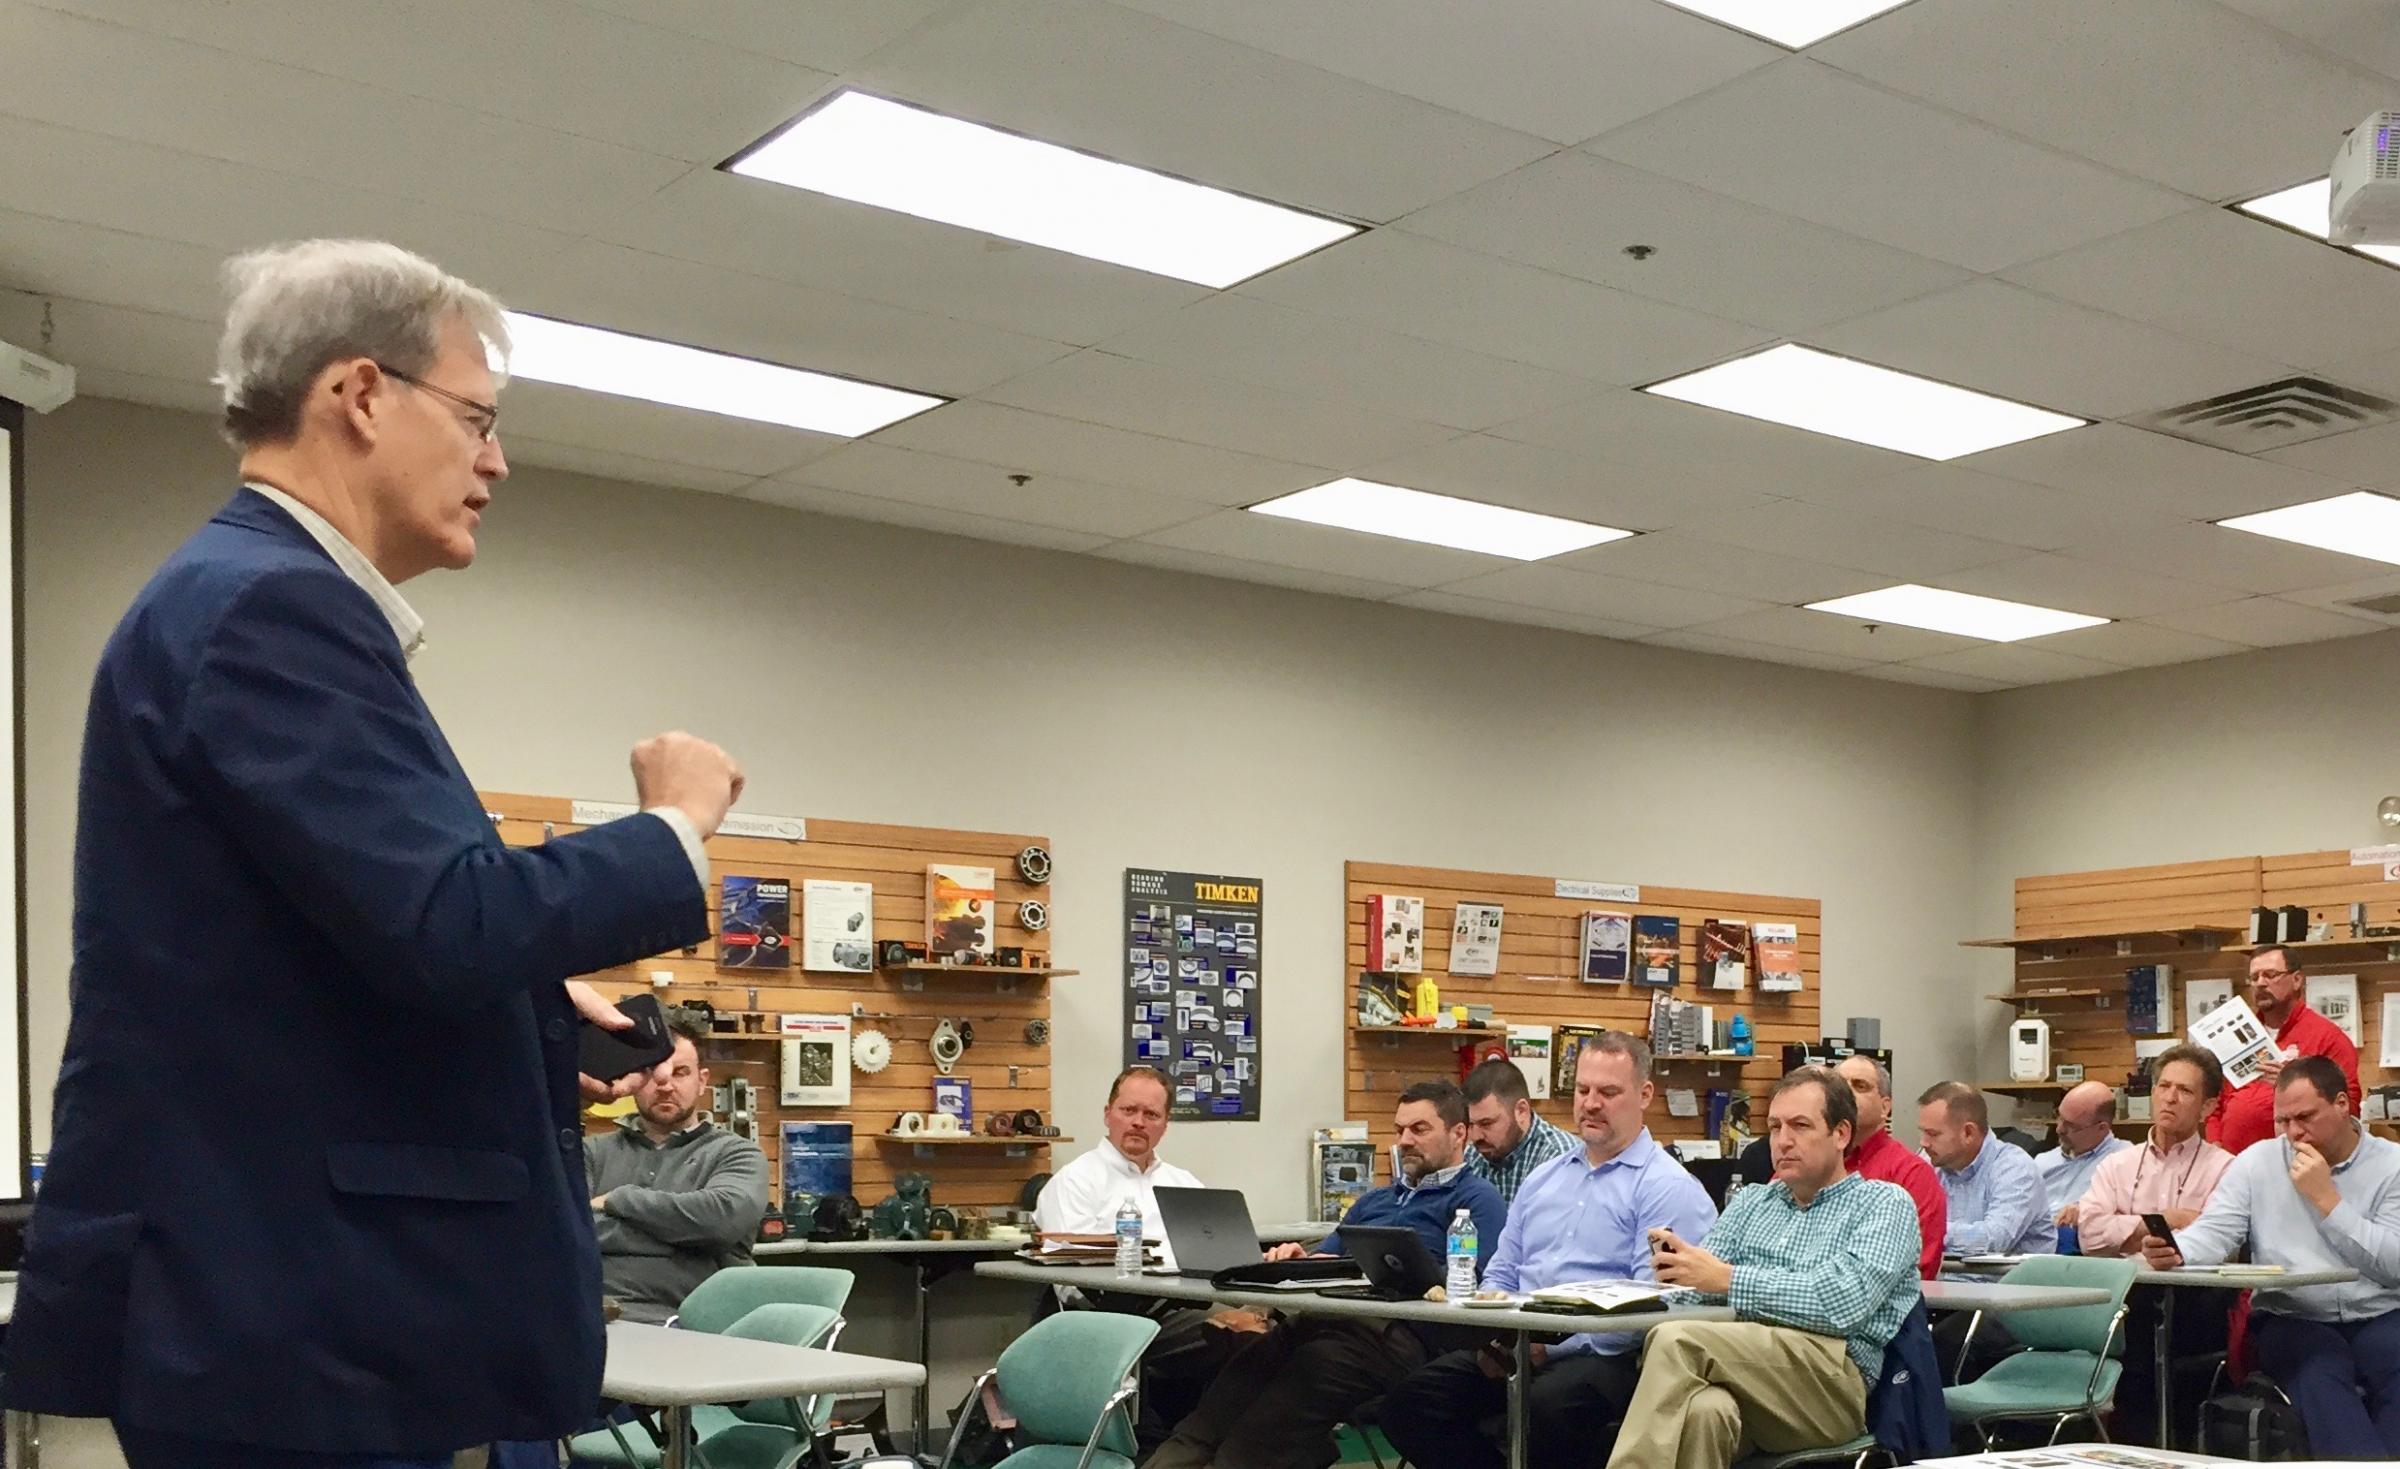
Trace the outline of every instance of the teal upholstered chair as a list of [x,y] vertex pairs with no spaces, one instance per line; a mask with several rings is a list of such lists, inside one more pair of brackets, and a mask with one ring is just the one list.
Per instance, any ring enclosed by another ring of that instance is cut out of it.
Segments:
[[[764,1399],[738,1404],[694,1406],[689,1415],[697,1461],[708,1469],[785,1469],[814,1452],[834,1406],[830,1397],[807,1399]],[[842,1320],[826,1305],[770,1301],[755,1307],[717,1334],[802,1347],[830,1347],[840,1331]],[[663,1450],[645,1422],[612,1423],[569,1440],[569,1457],[587,1463],[630,1469],[651,1469],[663,1463]]]
[[840,1316],[853,1287],[853,1275],[847,1270],[818,1267],[753,1265],[723,1268],[706,1278],[688,1294],[672,1323],[685,1329],[720,1333],[759,1306],[780,1303],[819,1305]]
[[1733,1469],[1800,1469],[1804,1466],[1847,1463],[1853,1469],[1865,1469],[1870,1459],[1880,1457],[1888,1461],[1891,1454],[1870,1434],[1863,1434],[1842,1444],[1830,1445],[1777,1455],[1756,1455],[1740,1460]]
[[1149,1318],[1084,1310],[1047,1316],[1018,1338],[978,1380],[955,1424],[941,1467],[949,1469],[971,1420],[983,1403],[986,1384],[995,1384],[999,1403],[1016,1422],[1017,1447],[993,1469],[1133,1469],[1134,1435],[1128,1400],[1134,1395],[1133,1370],[1159,1328]]
[[[2051,1443],[2070,1421],[2086,1417],[2106,1439],[2100,1415],[2110,1406],[2121,1371],[2126,1296],[2139,1267],[2132,1259],[2079,1256],[2037,1256],[2019,1263],[2002,1278],[2006,1284],[2098,1288],[2108,1291],[2108,1300],[2100,1305],[2012,1312],[2008,1317],[2008,1331],[2027,1349],[2003,1358],[1976,1380],[1945,1388],[1945,1401],[1953,1422],[1974,1427],[1988,1448],[1993,1424],[2008,1421],[2052,1419]],[[1981,1317],[1969,1328],[1969,1343]]]

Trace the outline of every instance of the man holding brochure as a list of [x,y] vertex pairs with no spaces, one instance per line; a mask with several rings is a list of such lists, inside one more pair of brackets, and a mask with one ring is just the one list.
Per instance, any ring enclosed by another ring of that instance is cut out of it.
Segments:
[[[1527,1293],[1572,1282],[1654,1280],[1647,1234],[1668,1228],[1687,1238],[1703,1238],[1717,1220],[1704,1186],[1653,1142],[1642,1118],[1655,1093],[1649,1047],[1628,1033],[1608,1031],[1583,1043],[1576,1066],[1574,1113],[1583,1148],[1548,1161],[1524,1179],[1482,1281],[1487,1292]],[[1594,1463],[1605,1452],[1635,1388],[1638,1336],[1585,1335],[1533,1349],[1533,1376],[1525,1390],[1531,1463]],[[1505,1409],[1506,1357],[1488,1349],[1447,1354],[1426,1365],[1387,1397],[1380,1426],[1396,1448],[1419,1469],[1501,1469],[1504,1455],[1480,1425]]]

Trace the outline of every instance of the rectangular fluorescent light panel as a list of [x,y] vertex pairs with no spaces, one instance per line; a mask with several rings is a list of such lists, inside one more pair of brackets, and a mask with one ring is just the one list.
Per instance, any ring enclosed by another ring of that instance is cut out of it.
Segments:
[[843,437],[864,435],[949,401],[943,398],[512,311],[506,315],[513,346],[507,368],[513,376]]
[[1667,0],[1667,3],[1790,48],[1799,49],[1874,16],[1899,7],[1908,0]]
[[1631,536],[1634,532],[1353,478],[1344,478],[1249,507],[1255,513],[1526,561],[1538,560]]
[[2400,565],[2400,500],[2363,490],[2345,495],[2221,520],[2218,525],[2303,545]]
[[[2329,234],[2330,177],[2317,179],[2234,205],[2237,210],[2281,225],[2321,241]],[[2400,267],[2400,246],[2380,245],[2336,246]]]
[[1886,623],[2004,643],[2105,624],[2109,619],[1913,584],[1905,584],[1807,605],[1808,609],[1869,622]]
[[1227,287],[1357,232],[1358,227],[847,89],[727,165],[729,171],[1211,287]]
[[2088,421],[1805,347],[1787,343],[1645,388],[1645,392],[1935,460],[1946,460],[2080,426]]

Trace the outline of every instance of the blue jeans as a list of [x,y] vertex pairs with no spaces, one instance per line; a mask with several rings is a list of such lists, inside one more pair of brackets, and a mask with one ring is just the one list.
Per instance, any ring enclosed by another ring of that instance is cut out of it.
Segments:
[[2257,1363],[2288,1393],[2307,1427],[2312,1458],[2400,1459],[2400,1312],[2354,1322],[2324,1323],[2259,1311],[2252,1315],[2250,1325]]
[[[119,1422],[114,1426],[129,1469],[450,1469],[452,1454],[413,1457],[366,1454],[329,1454],[264,1448],[201,1439]],[[559,1462],[556,1444],[546,1441],[492,1445],[490,1469],[554,1469]]]

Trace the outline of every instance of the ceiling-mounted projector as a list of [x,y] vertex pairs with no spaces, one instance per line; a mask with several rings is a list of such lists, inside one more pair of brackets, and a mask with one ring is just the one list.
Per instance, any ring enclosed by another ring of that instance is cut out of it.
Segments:
[[0,341],[0,397],[15,401],[39,413],[48,413],[70,401],[75,392],[75,374],[72,368]]
[[2400,112],[2381,111],[2371,115],[2350,132],[2332,163],[2328,229],[2328,241],[2343,246],[2400,244]]

